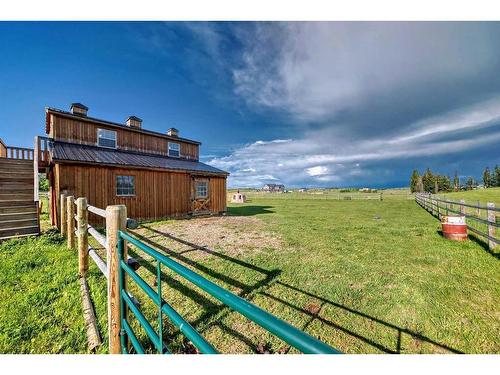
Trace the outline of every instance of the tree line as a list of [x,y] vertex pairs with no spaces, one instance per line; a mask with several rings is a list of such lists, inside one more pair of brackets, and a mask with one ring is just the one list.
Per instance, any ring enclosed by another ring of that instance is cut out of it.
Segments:
[[494,187],[500,187],[500,168],[497,164],[491,173],[490,170],[487,166],[483,172],[483,184],[485,188]]
[[[457,171],[455,171],[453,182],[449,176],[445,175],[434,174],[428,167],[422,175],[421,175],[418,170],[413,170],[410,180],[410,186],[411,192],[425,192],[437,194],[439,192],[446,192],[464,190],[471,190],[480,184],[472,177],[468,177],[465,182],[466,183],[462,185]],[[487,166],[483,172],[483,184],[485,188],[494,187],[500,187],[500,167],[496,165],[492,172]]]

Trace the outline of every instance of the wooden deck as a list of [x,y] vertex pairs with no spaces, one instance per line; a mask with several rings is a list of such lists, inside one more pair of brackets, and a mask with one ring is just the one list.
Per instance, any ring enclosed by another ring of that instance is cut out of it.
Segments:
[[0,159],[0,240],[10,239],[15,237],[39,234],[39,225],[38,208],[37,204],[34,200],[34,183],[33,160],[11,159],[4,157]]
[[44,172],[49,163],[48,150],[48,139],[43,137],[35,137],[35,149],[21,147],[7,146],[0,138],[0,240],[40,234],[38,205],[38,172]]

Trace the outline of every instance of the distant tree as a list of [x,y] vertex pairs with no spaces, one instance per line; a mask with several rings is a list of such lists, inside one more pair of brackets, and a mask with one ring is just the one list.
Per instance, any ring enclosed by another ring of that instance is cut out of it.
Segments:
[[412,193],[417,192],[417,187],[420,176],[418,171],[417,170],[413,170],[410,180],[410,189]]
[[495,181],[494,186],[500,187],[500,168],[497,164],[494,169],[494,172],[493,176]]
[[466,189],[468,190],[472,190],[474,188],[475,184],[475,182],[473,178],[472,177],[468,177],[466,183]]
[[459,172],[455,171],[454,179],[453,181],[453,185],[454,191],[459,191],[460,185],[460,183],[458,173]]
[[[488,188],[492,186],[496,184],[494,184],[492,185],[492,175],[491,177],[490,171],[488,167],[487,166],[483,172],[483,184],[485,188]],[[496,183],[496,181],[494,182]]]
[[424,191],[430,193],[434,192],[435,186],[435,180],[434,176],[429,168],[428,167],[422,177],[423,187]]
[[451,181],[449,176],[444,175],[440,175],[436,177],[437,182],[438,180],[438,185],[439,191],[444,192],[450,192],[451,190]]
[[49,184],[48,180],[44,174],[39,174],[39,190],[45,192],[47,192],[49,189]]
[[416,191],[420,193],[424,192],[423,180],[422,176],[419,176],[417,184]]

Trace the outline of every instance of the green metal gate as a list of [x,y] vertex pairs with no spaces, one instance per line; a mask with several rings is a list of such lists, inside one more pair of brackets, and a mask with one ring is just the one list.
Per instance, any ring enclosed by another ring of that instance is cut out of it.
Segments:
[[[198,349],[202,353],[215,354],[219,352],[162,298],[161,265],[165,266],[175,273],[203,290],[229,307],[238,312],[297,349],[303,353],[314,354],[336,354],[341,353],[333,348],[261,309],[227,290],[222,288],[177,262],[166,256],[125,232],[119,231],[118,251],[119,263],[119,289],[120,297],[121,343],[122,352],[129,354],[128,347],[130,342],[136,353],[144,353],[144,349],[129,323],[125,314],[126,306],[134,314],[158,352],[164,354],[169,353],[163,341],[163,314],[165,314],[184,336],[190,340]],[[157,287],[156,291],[148,284],[129,266],[124,258],[125,248],[125,241],[134,245],[156,260],[157,280]],[[158,334],[129,296],[124,288],[126,274],[137,284],[158,307]]]

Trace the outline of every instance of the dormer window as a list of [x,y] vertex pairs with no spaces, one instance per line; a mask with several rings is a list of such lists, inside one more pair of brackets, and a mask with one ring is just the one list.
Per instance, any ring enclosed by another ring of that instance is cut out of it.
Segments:
[[168,142],[168,156],[172,157],[176,157],[176,158],[180,157],[180,143]]
[[98,129],[98,137],[97,135],[98,142],[98,146],[103,147],[112,148],[116,148],[116,131],[113,131],[105,129]]

